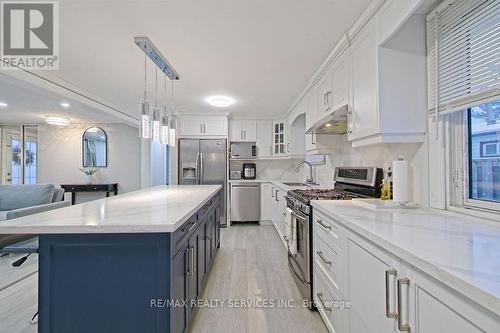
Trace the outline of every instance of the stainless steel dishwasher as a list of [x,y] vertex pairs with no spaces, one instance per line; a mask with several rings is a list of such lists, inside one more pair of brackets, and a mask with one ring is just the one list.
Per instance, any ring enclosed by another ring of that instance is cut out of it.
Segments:
[[231,211],[230,216],[232,222],[260,222],[260,185],[257,183],[251,183],[245,184],[232,184],[231,189]]

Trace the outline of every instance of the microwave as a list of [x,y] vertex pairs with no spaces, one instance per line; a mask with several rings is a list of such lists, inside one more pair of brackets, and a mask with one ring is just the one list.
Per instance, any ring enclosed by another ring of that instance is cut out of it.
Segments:
[[256,143],[252,142],[232,142],[230,145],[230,158],[233,159],[255,159],[256,157]]

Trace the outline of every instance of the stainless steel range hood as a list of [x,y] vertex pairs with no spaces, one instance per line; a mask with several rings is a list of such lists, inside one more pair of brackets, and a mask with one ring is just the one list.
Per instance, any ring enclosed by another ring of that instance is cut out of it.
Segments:
[[327,114],[316,122],[308,129],[307,128],[306,134],[312,134],[310,133],[319,134],[326,134],[339,135],[347,133],[347,121],[348,105],[343,105],[332,112]]

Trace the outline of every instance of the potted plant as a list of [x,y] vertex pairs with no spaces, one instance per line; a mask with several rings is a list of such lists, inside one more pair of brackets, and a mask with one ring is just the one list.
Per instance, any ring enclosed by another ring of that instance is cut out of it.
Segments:
[[84,173],[87,177],[87,184],[92,184],[93,182],[93,175],[98,172],[98,168],[94,167],[83,167],[85,168],[80,168],[80,171]]

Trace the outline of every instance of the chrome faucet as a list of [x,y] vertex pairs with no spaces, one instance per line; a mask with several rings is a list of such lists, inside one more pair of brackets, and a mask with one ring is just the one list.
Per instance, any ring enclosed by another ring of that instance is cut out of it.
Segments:
[[306,184],[313,185],[318,185],[318,184],[314,182],[313,175],[313,168],[312,164],[307,161],[303,160],[305,161],[301,161],[296,167],[296,170],[294,170],[298,173],[302,165],[305,164],[309,166],[310,176],[306,181]]

